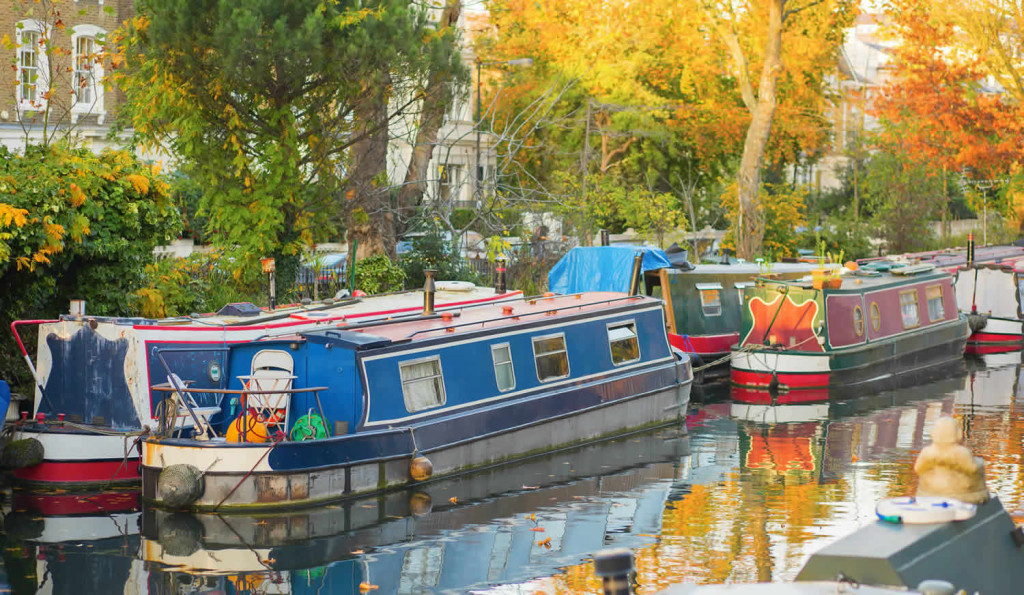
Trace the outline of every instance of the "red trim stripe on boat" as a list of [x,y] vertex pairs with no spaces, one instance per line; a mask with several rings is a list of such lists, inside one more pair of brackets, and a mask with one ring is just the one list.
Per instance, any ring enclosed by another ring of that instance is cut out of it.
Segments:
[[140,477],[139,466],[140,458],[123,460],[101,460],[66,462],[45,462],[29,467],[15,469],[13,473],[17,479],[37,483],[104,484],[110,482],[120,482],[139,481]]
[[[827,387],[829,383],[829,373],[791,373],[777,372],[779,387],[798,388],[808,388]],[[731,373],[731,383],[741,386],[755,388],[768,387],[772,381],[773,373],[761,372],[755,372],[732,368]]]
[[997,333],[975,332],[968,338],[968,344],[1021,343],[1024,339],[1024,335],[1017,333]]
[[774,396],[767,390],[733,386],[731,393],[732,401],[746,404],[767,405],[777,404],[779,405],[820,402],[829,401],[829,390],[825,388],[787,391]]

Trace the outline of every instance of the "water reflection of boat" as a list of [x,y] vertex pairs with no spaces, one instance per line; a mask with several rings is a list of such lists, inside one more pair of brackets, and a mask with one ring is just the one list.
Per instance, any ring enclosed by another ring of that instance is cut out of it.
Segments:
[[965,392],[966,376],[958,374],[928,383],[929,394],[921,394],[919,382],[909,382],[903,387],[849,400],[809,404],[779,404],[769,405],[735,402],[730,405],[730,417],[739,421],[741,463],[746,468],[790,477],[807,471],[807,479],[816,478],[822,482],[839,476],[841,471],[852,464],[883,456],[895,449],[917,450],[924,445],[931,423],[942,414],[951,414],[954,406]]
[[671,427],[538,458],[513,466],[427,484],[422,487],[310,510],[258,516],[175,513],[162,510],[147,510],[143,519],[142,559],[169,567],[165,571],[188,576],[203,574],[222,575],[244,583],[277,580],[297,591],[309,584],[327,591],[357,589],[361,582],[376,585],[381,593],[468,589],[476,585],[514,582],[554,573],[557,567],[577,563],[602,546],[635,547],[653,542],[660,529],[661,514],[682,466],[680,460],[689,453],[689,439],[683,426]]

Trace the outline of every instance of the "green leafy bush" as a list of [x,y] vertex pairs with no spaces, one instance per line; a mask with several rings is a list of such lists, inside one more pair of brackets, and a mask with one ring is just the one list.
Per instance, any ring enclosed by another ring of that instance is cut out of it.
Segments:
[[355,273],[355,287],[369,294],[378,294],[401,290],[407,275],[401,267],[394,263],[384,254],[377,254],[357,262]]
[[144,316],[156,318],[178,316],[216,311],[228,303],[246,301],[257,303],[266,301],[266,294],[261,292],[257,284],[246,283],[232,273],[233,267],[225,261],[220,251],[206,254],[196,253],[186,258],[162,258],[146,267],[146,283],[136,293],[138,310]]

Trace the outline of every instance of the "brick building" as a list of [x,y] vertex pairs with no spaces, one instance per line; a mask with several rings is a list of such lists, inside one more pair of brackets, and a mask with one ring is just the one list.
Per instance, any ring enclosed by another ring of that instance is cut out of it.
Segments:
[[39,143],[45,133],[50,140],[71,134],[86,146],[98,150],[111,144],[106,138],[122,98],[117,91],[104,84],[105,71],[111,67],[103,55],[106,38],[134,13],[134,0],[9,0],[0,4],[0,51],[7,54],[3,62],[9,64],[9,75],[0,76],[0,143],[17,150],[23,148],[27,140]]

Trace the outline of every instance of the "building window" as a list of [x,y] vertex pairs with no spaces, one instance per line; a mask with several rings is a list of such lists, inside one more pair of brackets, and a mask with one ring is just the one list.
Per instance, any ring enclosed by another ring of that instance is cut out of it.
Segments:
[[707,317],[720,316],[722,311],[721,300],[721,285],[717,283],[712,284],[695,284],[700,296],[703,315]]
[[504,392],[515,388],[515,380],[513,363],[511,357],[509,344],[495,345],[491,348],[497,386],[500,392]]
[[101,56],[106,34],[104,30],[92,25],[78,25],[72,31],[73,63],[74,67],[72,80],[74,96],[73,111],[77,113],[95,113],[103,116],[103,89],[102,85],[103,71]]
[[443,405],[446,399],[443,379],[439,357],[435,356],[430,358],[403,363],[399,364],[403,395],[407,411],[410,413]]
[[445,165],[439,167],[438,196],[439,200],[446,201],[455,200],[459,200],[459,196],[463,179],[462,173],[463,167],[460,165]]
[[640,355],[637,333],[634,322],[628,322],[630,323],[610,325],[608,328],[608,334],[612,360],[614,365],[619,365],[638,360]]
[[49,85],[48,60],[45,47],[48,41],[44,24],[35,20],[29,19],[17,23],[16,28],[17,55],[16,62],[17,75],[16,79],[19,107],[24,110],[36,110],[43,109]]
[[904,328],[911,328],[919,325],[918,304],[918,294],[916,289],[900,292],[900,304],[902,320]]
[[552,336],[533,338],[533,347],[538,378],[541,382],[569,376],[569,365],[564,335],[559,334]]
[[870,313],[872,329],[876,332],[880,330],[881,318],[879,306],[876,302],[872,302],[870,306]]
[[944,311],[942,291],[941,285],[934,285],[926,288],[926,298],[929,316],[929,320],[933,322],[944,319]]
[[863,311],[860,306],[855,306],[853,312],[853,320],[855,333],[859,337],[863,336],[864,332],[864,320]]

